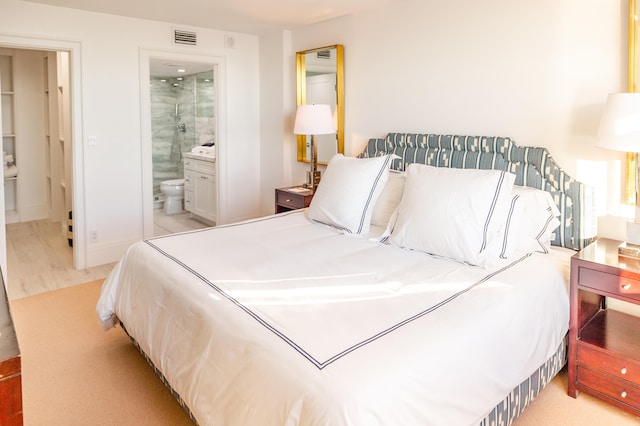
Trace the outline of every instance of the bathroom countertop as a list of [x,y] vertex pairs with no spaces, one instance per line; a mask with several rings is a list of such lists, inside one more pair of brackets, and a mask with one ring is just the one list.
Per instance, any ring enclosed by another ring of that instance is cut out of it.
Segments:
[[214,162],[216,161],[215,156],[210,155],[198,154],[190,152],[183,153],[183,158],[189,158],[199,160]]

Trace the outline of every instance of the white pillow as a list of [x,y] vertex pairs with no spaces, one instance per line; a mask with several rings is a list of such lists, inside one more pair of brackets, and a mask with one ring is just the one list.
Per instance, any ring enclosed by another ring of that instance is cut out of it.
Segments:
[[371,220],[371,225],[386,228],[392,214],[398,206],[401,200],[406,178],[406,173],[390,169],[387,182],[382,191],[373,209]]
[[557,217],[561,214],[552,198],[551,194],[545,191],[533,188],[514,185],[511,199],[509,212],[507,217],[503,242],[500,254],[500,258],[507,258],[517,254],[536,252],[549,253],[553,233],[561,223]]
[[398,217],[390,237],[390,244],[397,246],[457,260],[473,265],[487,266],[496,259],[503,232],[515,175],[503,171],[491,170],[440,168],[412,163],[407,168],[407,176],[403,195],[398,211]]
[[340,153],[331,158],[312,200],[307,213],[309,219],[336,227],[350,233],[359,234],[366,234],[369,230],[373,208],[388,178],[391,155],[362,159],[351,157],[345,157]]

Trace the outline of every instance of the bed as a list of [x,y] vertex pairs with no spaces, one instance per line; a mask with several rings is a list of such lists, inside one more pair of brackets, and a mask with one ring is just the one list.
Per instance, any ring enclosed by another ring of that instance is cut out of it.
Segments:
[[309,208],[224,226],[154,238],[133,244],[104,283],[97,310],[103,329],[121,325],[196,424],[260,425],[397,424],[447,425],[510,424],[564,365],[569,317],[568,292],[569,258],[596,236],[592,190],[566,175],[543,148],[519,148],[510,138],[390,133],[383,139],[371,139],[358,158],[335,156],[330,162]]

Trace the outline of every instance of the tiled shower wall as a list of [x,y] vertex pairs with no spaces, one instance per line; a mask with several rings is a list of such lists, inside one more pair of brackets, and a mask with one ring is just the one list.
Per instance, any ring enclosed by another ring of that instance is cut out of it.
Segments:
[[[215,141],[214,93],[213,72],[208,72],[194,75],[184,76],[181,81],[174,77],[160,77],[152,76],[150,89],[151,97],[152,154],[153,172],[153,188],[154,198],[160,196],[160,183],[165,180],[183,178],[183,152],[188,152],[197,145]],[[203,74],[211,80],[204,82]],[[179,129],[184,124],[184,132]]]

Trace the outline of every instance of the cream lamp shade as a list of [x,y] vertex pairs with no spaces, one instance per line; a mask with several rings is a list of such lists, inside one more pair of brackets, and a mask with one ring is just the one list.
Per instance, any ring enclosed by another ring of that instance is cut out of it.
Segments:
[[315,141],[315,135],[336,133],[335,121],[330,106],[325,104],[307,104],[303,105],[299,105],[296,114],[293,133],[300,135],[311,135],[310,142],[310,149],[311,153],[310,164],[310,169],[308,179],[308,187],[314,192],[320,179],[320,173],[317,169],[317,145]]
[[336,129],[330,105],[322,104],[312,104],[310,105],[299,105],[297,109],[293,133],[300,135],[312,135],[336,133]]
[[636,195],[635,220],[627,223],[627,241],[619,246],[618,251],[620,255],[636,258],[640,258],[640,187],[639,180],[640,166],[638,154],[640,150],[640,93],[609,93],[598,131],[596,145],[604,149],[636,153],[636,178],[635,189]]
[[636,152],[640,151],[640,93],[614,93],[608,95],[606,105],[601,119],[597,137],[596,145],[602,148],[613,150],[629,152]]

